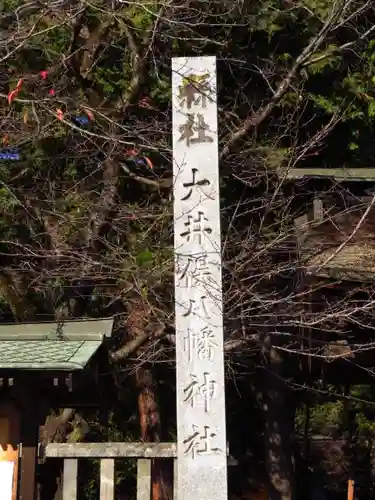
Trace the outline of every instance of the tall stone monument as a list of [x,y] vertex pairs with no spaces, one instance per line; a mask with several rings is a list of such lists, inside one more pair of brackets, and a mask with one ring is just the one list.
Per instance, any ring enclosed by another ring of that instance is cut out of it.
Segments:
[[216,72],[216,57],[193,57],[189,58],[174,58],[172,62],[173,146],[174,191],[175,282],[177,402],[177,500],[227,500],[227,468],[225,406],[221,266],[220,198],[219,189]]

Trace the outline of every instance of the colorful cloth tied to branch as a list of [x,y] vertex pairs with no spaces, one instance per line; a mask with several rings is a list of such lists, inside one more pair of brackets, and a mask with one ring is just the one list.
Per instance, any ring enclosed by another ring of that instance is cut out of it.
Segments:
[[153,165],[151,161],[147,156],[143,156],[139,157],[138,155],[138,151],[135,149],[131,149],[126,152],[126,154],[129,158],[129,161],[133,161],[136,165],[141,166],[147,166],[151,169],[153,169]]
[[0,150],[0,160],[19,160],[20,158],[20,154],[18,150],[16,149],[12,149],[8,150]]
[[86,116],[74,116],[73,118],[72,116],[72,121],[76,123],[81,126],[86,125],[90,122],[90,119]]
[[22,77],[18,82],[15,89],[9,92],[7,98],[9,104],[10,106],[14,98],[16,98],[19,93],[21,90],[23,83],[24,79]]

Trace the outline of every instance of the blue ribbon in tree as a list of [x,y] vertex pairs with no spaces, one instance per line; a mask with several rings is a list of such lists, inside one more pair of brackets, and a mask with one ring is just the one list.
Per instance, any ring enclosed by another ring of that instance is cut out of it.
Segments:
[[73,118],[72,116],[72,121],[76,123],[81,126],[86,125],[90,122],[90,119],[86,116],[74,116]]
[[10,148],[12,149],[8,149],[0,150],[0,160],[20,160],[20,154],[18,149],[16,148]]

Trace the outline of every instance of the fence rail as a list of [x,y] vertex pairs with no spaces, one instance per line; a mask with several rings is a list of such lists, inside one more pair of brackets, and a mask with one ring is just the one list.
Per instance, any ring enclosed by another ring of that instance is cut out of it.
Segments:
[[[137,459],[137,500],[151,500],[151,459],[172,459],[174,475],[173,488],[173,499],[177,499],[176,477],[177,471],[177,448],[176,443],[153,443],[131,442],[114,442],[110,443],[50,443],[39,450],[40,457],[54,459],[64,459],[63,478],[63,500],[76,500],[78,485],[78,461],[82,459],[100,459],[100,500],[115,500],[115,459]],[[228,465],[236,465],[236,460],[228,455]]]
[[[151,500],[151,459],[158,458],[169,458],[174,460],[174,477],[176,473],[176,443],[124,443],[51,443],[39,452],[44,458],[57,458],[64,459],[63,484],[63,500],[77,500],[78,472],[78,459],[100,459],[100,500],[115,500],[115,459],[137,459],[137,500]],[[174,487],[174,499],[176,500],[176,491]]]
[[40,452],[44,457],[49,458],[114,458],[176,458],[177,454],[176,443],[153,443],[131,442],[105,442],[103,443],[53,443],[47,444],[45,448]]

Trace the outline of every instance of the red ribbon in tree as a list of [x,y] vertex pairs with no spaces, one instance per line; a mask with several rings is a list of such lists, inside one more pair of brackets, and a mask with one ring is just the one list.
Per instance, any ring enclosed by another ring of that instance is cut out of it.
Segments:
[[21,89],[24,80],[22,77],[18,82],[15,89],[10,92],[9,93],[7,97],[7,98],[9,105],[12,103],[13,99],[17,96]]
[[57,109],[56,110],[56,115],[58,120],[62,121],[64,116],[64,115],[63,111],[59,108]]
[[89,110],[86,109],[84,110],[90,121],[94,121],[94,117],[93,113]]

